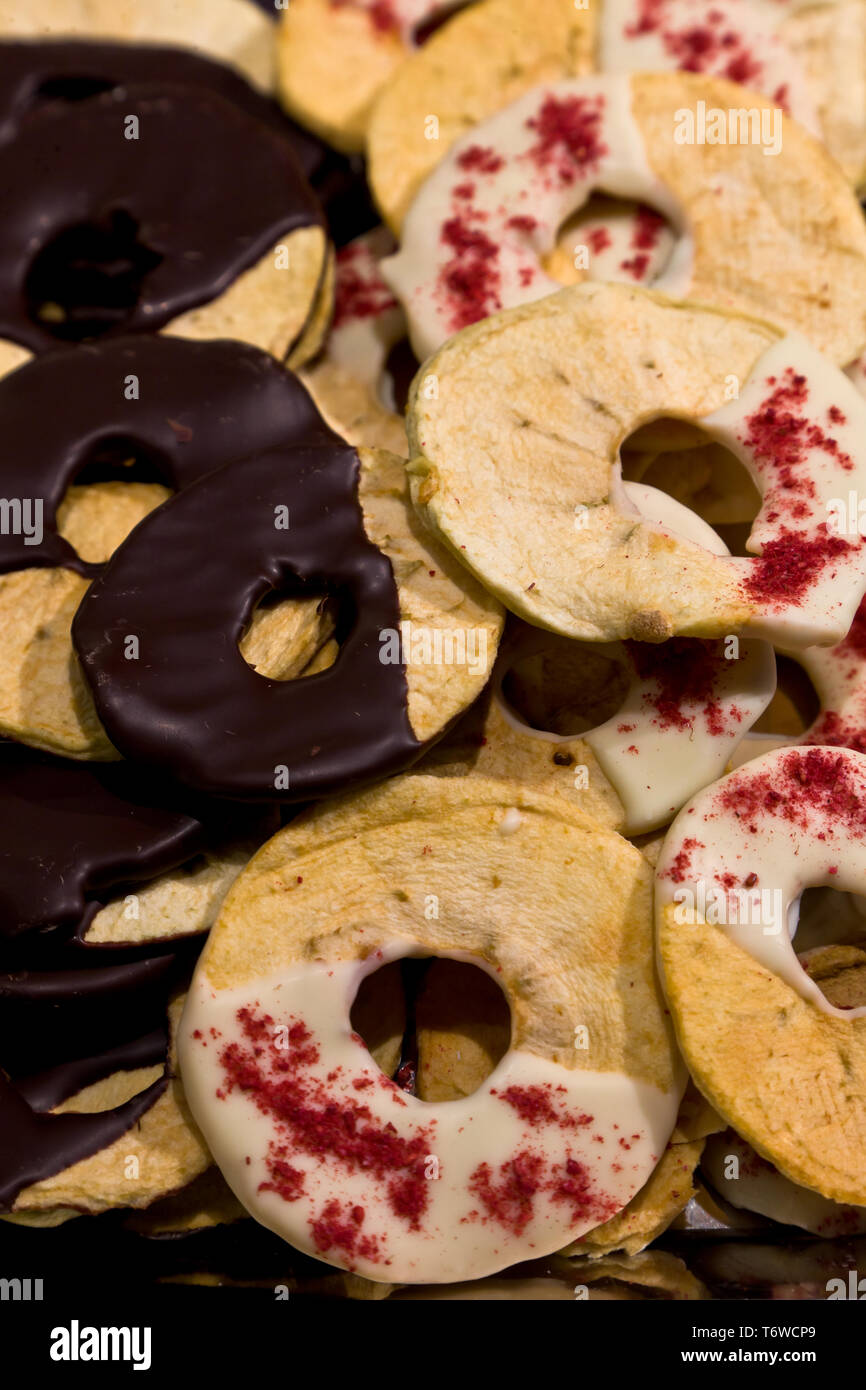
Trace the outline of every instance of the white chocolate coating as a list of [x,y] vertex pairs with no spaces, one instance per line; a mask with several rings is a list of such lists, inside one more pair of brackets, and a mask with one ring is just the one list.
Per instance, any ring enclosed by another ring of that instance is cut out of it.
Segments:
[[767,708],[775,688],[775,664],[771,647],[766,642],[742,639],[731,659],[725,656],[725,639],[705,643],[695,639],[674,639],[674,650],[665,661],[665,647],[645,649],[648,667],[636,669],[626,697],[615,716],[583,736],[624,804],[628,834],[640,834],[666,824],[695,790],[721,774],[744,733]]
[[[334,315],[322,356],[368,388],[388,409],[395,409],[391,384],[384,371],[390,350],[407,336],[406,315],[380,270],[380,261],[394,254],[396,242],[384,225],[363,234],[336,251]],[[632,283],[650,283],[669,260],[675,238],[662,218],[639,205],[613,204],[602,211],[590,212],[574,231],[575,254],[583,247],[588,255],[587,278],[598,280],[616,280]]]
[[[533,90],[460,140],[425,183],[407,215],[401,252],[382,262],[381,271],[405,307],[416,354],[422,359],[453,333],[502,308],[536,300],[557,288],[540,267],[540,257],[552,248],[559,227],[597,187],[665,210],[672,225],[682,225],[683,216],[650,172],[630,103],[627,77],[577,79]],[[731,382],[737,398],[699,421],[710,437],[727,446],[748,469],[764,500],[746,546],[761,562],[732,557],[727,563],[741,573],[744,600],[753,606],[748,632],[796,648],[837,643],[850,625],[866,584],[866,551],[862,538],[831,535],[828,525],[833,502],[845,488],[866,497],[866,402],[846,375],[824,360],[801,335],[790,334],[762,354],[746,383]],[[688,237],[681,237],[655,287],[677,298],[689,288],[692,252]]]
[[389,352],[406,334],[405,316],[379,271],[379,260],[393,249],[393,238],[385,228],[379,227],[342,247],[336,255],[334,320],[325,345],[325,357],[366,386],[376,396],[380,391],[383,373]]
[[792,655],[810,678],[820,702],[820,713],[811,725],[799,736],[749,734],[734,754],[735,766],[773,748],[795,745],[834,745],[848,747],[866,754],[866,599],[861,603],[847,636],[835,647],[811,647],[801,652],[783,653]]
[[[836,1202],[788,1179],[738,1135],[729,1131],[723,1134],[710,1136],[702,1156],[701,1166],[718,1193],[735,1207],[758,1213],[784,1225],[796,1226],[826,1238],[866,1233],[866,1209]],[[735,1177],[730,1162],[731,1157],[737,1160]]]
[[626,512],[632,510],[647,520],[672,533],[689,540],[720,556],[730,555],[728,547],[713,528],[697,514],[666,493],[648,484],[622,479],[619,474],[614,480],[613,489],[619,511]]
[[866,753],[866,601],[860,605],[848,635],[833,648],[810,648],[799,657],[801,664],[811,679],[821,702],[821,712],[812,725],[795,742],[802,744],[838,744]]
[[[638,835],[666,824],[696,791],[721,775],[741,739],[768,706],[776,687],[775,664],[771,645],[756,639],[735,642],[726,657],[726,641],[704,642],[697,639],[682,639],[653,648],[640,644],[631,648],[622,643],[591,644],[594,650],[623,665],[631,678],[625,700],[608,721],[581,734],[619,797],[625,812],[624,834]],[[715,532],[689,509],[653,487],[626,481],[621,484],[624,503],[664,528],[724,555],[730,552]],[[501,689],[502,672],[494,695],[507,722],[523,735],[555,743],[567,743],[570,737],[530,728],[508,706]],[[639,674],[634,654],[641,651],[645,674]]]
[[628,77],[592,76],[535,88],[478,126],[454,145],[422,186],[406,217],[400,252],[382,262],[382,273],[407,311],[411,343],[422,361],[454,332],[498,310],[539,299],[560,287],[541,269],[540,258],[553,249],[559,228],[597,190],[645,204],[664,215],[680,236],[655,287],[675,296],[685,294],[691,278],[691,241],[685,234],[685,216],[665,186],[650,172],[642,137],[632,114]]
[[[432,1105],[405,1093],[383,1075],[350,1025],[349,1011],[363,976],[405,953],[405,944],[331,967],[312,961],[245,987],[215,992],[200,971],[190,992],[179,1043],[185,1088],[192,1110],[227,1181],[255,1218],[305,1252],[375,1280],[442,1283],[485,1276],[523,1259],[549,1254],[622,1208],[647,1179],[662,1152],[675,1121],[679,1096],[624,1076],[569,1069],[523,1051],[510,1050],[475,1094],[457,1101]],[[274,1103],[254,1084],[242,1090],[227,1083],[226,1048],[265,1081],[284,1084]],[[266,1020],[264,1046],[256,1059],[238,1016],[243,1008]],[[275,1040],[280,1026],[303,1027],[305,1035],[279,1049]]]
[[836,1009],[803,969],[793,948],[802,891],[813,885],[862,894],[866,891],[866,755],[845,748],[779,748],[751,761],[702,791],[679,813],[666,838],[656,871],[656,905],[658,913],[675,904],[680,931],[694,930],[693,922],[713,922],[756,960],[823,1012],[848,1021],[866,1014],[866,1007]]
[[602,199],[599,205],[590,202],[578,216],[574,227],[573,248],[576,265],[582,248],[586,251],[586,277],[591,280],[649,285],[656,283],[668,263],[676,243],[676,235],[661,215],[636,203],[610,201],[609,207]]
[[866,402],[845,374],[826,361],[802,336],[790,333],[763,353],[735,399],[698,422],[712,437],[725,445],[748,469],[762,496],[761,508],[752,525],[746,549],[763,556],[772,578],[774,566],[780,583],[752,594],[767,607],[769,623],[754,618],[749,629],[793,648],[831,642],[849,630],[866,585],[866,546],[861,535],[838,536],[832,521],[834,504],[841,493],[866,494]]
[[604,0],[601,10],[597,65],[603,72],[618,73],[685,70],[727,78],[766,95],[812,133],[820,135],[820,125],[802,65],[777,32],[791,6],[785,0]]

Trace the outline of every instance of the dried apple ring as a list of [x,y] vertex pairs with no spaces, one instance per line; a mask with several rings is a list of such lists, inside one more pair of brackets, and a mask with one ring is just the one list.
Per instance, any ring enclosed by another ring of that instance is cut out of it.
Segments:
[[[0,381],[0,418],[7,451],[0,467],[7,515],[0,541],[0,612],[4,633],[4,660],[0,673],[0,733],[50,751],[87,759],[105,759],[117,756],[98,720],[71,648],[70,625],[91,578],[140,519],[170,495],[163,483],[125,481],[127,461],[150,463],[162,481],[180,489],[226,460],[256,448],[275,448],[301,436],[334,439],[299,382],[269,355],[238,342],[194,342],[142,334],[44,354]],[[110,481],[75,486],[75,480],[86,464],[108,457]],[[263,633],[251,632],[245,642],[255,650]],[[308,612],[308,627],[315,633],[320,620]]]
[[[559,802],[495,780],[450,779],[407,777],[298,821],[264,847],[232,889],[198,966],[181,1029],[180,1061],[189,1103],[229,1184],[256,1218],[302,1250],[376,1280],[418,1283],[482,1277],[526,1257],[548,1254],[623,1207],[651,1173],[674,1126],[683,1080],[655,983],[648,929],[650,869],[634,846]],[[458,1101],[425,1104],[380,1073],[349,1022],[351,1002],[365,976],[392,959],[427,954],[472,961],[496,978],[512,1009],[511,1046],[480,1089]]]
[[810,647],[802,651],[781,652],[794,658],[811,681],[820,704],[819,713],[801,734],[780,734],[748,733],[738,748],[733,759],[735,766],[781,746],[800,745],[831,745],[851,748],[866,754],[866,598],[861,603],[848,632],[841,642],[832,647]]
[[866,1209],[834,1202],[790,1181],[780,1173],[731,1129],[712,1137],[704,1150],[701,1160],[702,1172],[718,1193],[735,1208],[760,1214],[782,1225],[798,1227],[826,1238],[866,1234]]
[[662,978],[684,1056],[697,1085],[728,1123],[784,1176],[838,1202],[866,1206],[866,1105],[859,1079],[863,1072],[866,1006],[835,1006],[799,961],[792,945],[802,891],[813,884],[861,894],[866,880],[866,756],[846,748],[814,747],[776,750],[745,765],[700,793],[678,816],[666,838],[656,871],[657,932]]
[[342,151],[356,153],[363,150],[371,106],[391,75],[420,43],[425,29],[454,10],[452,0],[331,0],[292,0],[282,15],[278,35],[278,70],[280,94],[287,109],[299,122]]
[[[843,488],[866,494],[866,404],[849,380],[797,335],[783,337],[765,322],[689,304],[675,304],[652,291],[586,283],[494,316],[458,334],[427,362],[414,381],[408,416],[412,496],[428,524],[510,609],[536,625],[593,642],[625,637],[658,642],[675,635],[713,637],[743,632],[795,647],[838,642],[849,628],[866,585],[866,547],[861,537],[834,534],[828,506]],[[744,464],[763,497],[742,558],[717,556],[648,524],[623,493],[617,452],[624,439],[650,420],[673,415],[691,423],[724,445]]]
[[[237,338],[295,362],[325,277],[329,253],[323,215],[287,140],[236,104],[202,86],[164,86],[155,81],[128,84],[69,105],[46,102],[17,126],[13,138],[0,142],[0,177],[7,188],[6,215],[0,231],[0,335],[18,346],[42,353],[61,342],[158,329],[185,338]],[[234,197],[227,200],[220,191],[221,179],[231,179]]]
[[[692,639],[674,639],[666,644],[594,644],[590,652],[621,666],[627,693],[615,714],[581,735],[580,742],[590,750],[599,772],[615,791],[624,812],[617,829],[628,836],[643,834],[668,823],[677,810],[701,786],[721,774],[746,728],[767,707],[775,687],[775,663],[768,643],[741,643],[736,658],[726,658],[724,641],[708,642]],[[517,735],[555,745],[574,744],[577,740],[528,728],[511,710],[498,691],[499,712]],[[560,770],[559,782],[575,783],[573,766],[570,773]],[[544,651],[545,637],[539,633],[529,647]],[[567,767],[575,762],[574,753],[562,760]],[[580,790],[571,797],[580,806]]]

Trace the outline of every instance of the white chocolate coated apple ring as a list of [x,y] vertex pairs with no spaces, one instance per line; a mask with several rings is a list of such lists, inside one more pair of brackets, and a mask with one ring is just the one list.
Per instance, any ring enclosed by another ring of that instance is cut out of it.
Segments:
[[[383,262],[383,273],[407,311],[413,348],[422,361],[455,332],[500,310],[539,299],[558,288],[541,263],[554,249],[558,230],[597,191],[640,202],[664,215],[680,237],[653,287],[668,295],[759,315],[789,331],[799,331],[836,362],[846,364],[861,350],[866,336],[866,231],[857,201],[841,172],[807,136],[766,100],[751,92],[755,104],[745,108],[741,87],[692,73],[586,76],[534,88],[475,127],[454,144],[417,192],[403,224],[399,254]],[[834,223],[799,212],[800,200],[818,200],[798,184],[803,168],[814,163],[814,179],[823,186]],[[709,113],[743,115],[747,129],[731,128],[712,139],[694,124]],[[820,295],[815,293],[815,257],[822,265]],[[742,248],[736,259],[718,252],[735,244]],[[781,201],[792,207],[781,221],[776,207]],[[706,156],[699,171],[694,156]],[[752,135],[750,110],[758,122]]]
[[866,754],[866,599],[858,609],[848,633],[842,642],[831,648],[810,648],[799,656],[801,664],[811,678],[821,702],[821,710],[815,721],[796,741],[802,744],[819,744],[845,746]]
[[[642,137],[632,115],[628,77],[584,77],[533,90],[475,128],[455,144],[421,188],[404,222],[399,253],[382,261],[382,272],[405,308],[415,354],[423,361],[454,333],[503,308],[533,301],[557,289],[557,282],[541,271],[540,257],[553,249],[558,228],[597,190],[654,204],[684,233],[685,225],[677,204],[651,172],[644,153]],[[691,245],[684,235],[655,287],[673,294],[686,294],[690,277]]]
[[[866,15],[861,0],[634,0],[594,0],[583,9],[555,0],[483,0],[436,32],[420,51],[409,57],[380,94],[369,123],[368,140],[371,185],[386,222],[398,231],[414,194],[455,140],[534,86],[597,71],[672,74],[673,69],[723,77],[760,93],[819,135],[852,184],[861,187],[866,171]],[[436,113],[436,139],[424,139],[431,113]],[[741,95],[722,106],[749,106]]]
[[[776,687],[775,662],[770,644],[757,640],[729,643],[683,639],[655,646],[648,644],[592,644],[592,649],[625,667],[630,682],[622,704],[607,721],[580,734],[621,801],[625,818],[619,830],[626,835],[642,834],[666,824],[695,792],[721,775],[743,736],[768,706]],[[646,485],[626,482],[623,489],[643,514],[679,535],[724,555],[727,547],[705,522],[663,493]],[[555,744],[574,743],[575,736],[534,729],[521,720],[502,693],[502,682],[517,654],[545,647],[544,633],[527,629],[518,644],[500,652],[492,697],[514,734]]]
[[[521,1259],[554,1251],[625,1206],[652,1171],[674,1126],[683,1079],[654,975],[651,945],[651,872],[638,849],[556,800],[488,780],[413,776],[341,803],[286,828],[256,856],[227,900],[197,969],[182,1029],[182,1071],[193,1112],[228,1183],[253,1216],[302,1250],[373,1279],[419,1283],[483,1277]],[[512,1045],[476,1093],[450,1103],[424,1103],[383,1076],[350,1024],[351,1003],[363,978],[389,960],[431,954],[472,961],[494,976],[512,1007]],[[575,1042],[578,1029],[586,1029],[587,1049]]]
[[394,249],[393,237],[384,227],[376,227],[337,250],[335,272],[334,317],[320,355],[300,373],[324,417],[341,436],[357,447],[383,448],[405,456],[406,444],[404,418],[397,411],[386,367],[390,350],[406,338],[405,315],[379,271],[379,260]]
[[807,886],[825,886],[858,894],[866,883],[866,756],[847,749],[813,747],[777,749],[741,767],[695,796],[671,827],[657,866],[656,910],[667,920],[670,908],[680,908],[681,927],[700,925],[700,918],[721,926],[727,936],[757,961],[822,1011],[849,1021],[866,1015],[866,1006],[851,1010],[836,1009],[804,971],[792,946],[800,895]]
[[[783,1225],[800,1227],[824,1238],[866,1234],[866,1212],[863,1208],[836,1203],[788,1180],[732,1130],[709,1137],[701,1158],[701,1168],[717,1192],[734,1207],[758,1213]],[[736,1168],[730,1163],[731,1158],[737,1159]]]
[[787,1177],[837,1201],[866,1206],[866,1096],[861,1085],[866,1051],[866,1007],[837,1008],[805,971],[793,948],[800,896],[806,887],[821,886],[862,894],[866,883],[866,755],[836,747],[781,748],[750,762],[700,793],[678,816],[666,838],[656,871],[657,933],[662,978],[685,1059],[701,1091],[732,1126]]
[[725,77],[768,95],[801,125],[821,139],[855,185],[862,185],[866,159],[863,127],[866,114],[866,16],[858,0],[708,0],[603,0],[598,28],[597,61],[600,70],[613,73],[686,69]]
[[639,0],[604,0],[598,34],[598,58],[601,71],[616,73],[687,69],[728,78],[773,97],[801,125],[820,136],[820,123],[801,63],[779,35],[780,23],[797,5],[766,3],[761,0]]

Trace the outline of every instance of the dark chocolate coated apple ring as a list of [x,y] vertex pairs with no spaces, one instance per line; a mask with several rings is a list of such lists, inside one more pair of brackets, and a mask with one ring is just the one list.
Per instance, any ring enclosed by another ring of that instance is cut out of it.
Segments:
[[[191,859],[216,835],[250,821],[247,808],[209,802],[139,767],[69,763],[8,743],[0,746],[0,971],[1,1012],[0,1055],[13,1080],[0,1073],[0,1207],[12,1205],[22,1190],[100,1152],[133,1128],[166,1092],[170,1082],[164,1014],[167,994],[189,964],[189,951],[116,951],[83,947],[70,935],[86,916],[94,892],[145,881]],[[160,1064],[164,1074],[120,1105],[93,1113],[46,1114],[82,1089],[115,1074]],[[85,959],[90,969],[74,968]]]
[[50,1058],[46,1070],[20,1072],[0,1085],[0,1119],[6,1140],[0,1158],[0,1204],[27,1224],[80,1211],[101,1212],[113,1207],[142,1206],[186,1185],[209,1165],[209,1156],[189,1117],[176,1067],[173,1038],[184,995],[161,1000],[142,1027],[127,1028],[121,1038],[103,1039],[92,1052],[74,1046],[72,1059],[63,1047],[59,1064]]
[[291,140],[292,126],[276,103],[249,85],[238,71],[191,50],[156,44],[138,44],[55,38],[47,40],[0,40],[0,136],[6,138],[30,116],[35,115],[49,103],[75,104],[131,84],[152,83],[186,86],[213,91]]
[[49,263],[52,250],[61,258],[65,293],[72,275],[76,307],[59,335],[71,338],[161,329],[185,311],[212,301],[274,248],[281,238],[303,227],[322,226],[322,213],[287,142],[219,93],[200,88],[147,83],[124,86],[72,105],[51,103],[27,118],[0,148],[0,187],[4,211],[0,234],[0,336],[38,352],[56,345],[59,331],[35,313],[60,275]]
[[91,1156],[125,1134],[155,1103],[167,1088],[168,1080],[163,1077],[113,1110],[92,1113],[47,1114],[30,1104],[11,1083],[0,1075],[0,1119],[4,1134],[4,1150],[0,1172],[0,1205],[8,1208],[22,1189],[56,1173],[82,1159]]
[[[162,82],[214,91],[286,139],[327,216],[332,238],[340,245],[378,222],[359,156],[344,157],[292,120],[271,97],[263,96],[232,68],[188,49],[176,49],[153,43],[103,43],[87,39],[22,39],[0,42],[0,139],[7,139],[28,116],[37,114],[47,103],[68,104],[89,99],[133,82]],[[278,18],[270,0],[264,0],[265,11]]]
[[0,380],[0,425],[4,449],[0,462],[0,491],[5,498],[32,499],[42,502],[42,541],[34,545],[26,534],[0,534],[0,572],[61,565],[85,575],[97,573],[101,567],[84,563],[56,528],[56,509],[77,473],[105,447],[121,441],[131,454],[150,460],[167,484],[179,490],[230,459],[301,438],[320,444],[337,439],[322,421],[301,383],[270,356],[245,344],[223,341],[200,343],[171,338],[138,336],[47,353]]
[[119,1071],[151,1066],[165,1060],[168,1047],[167,1030],[163,1027],[107,1050],[97,1056],[68,1061],[14,1082],[0,1076],[0,1119],[5,1137],[0,1164],[0,1207],[9,1205],[24,1187],[50,1176],[107,1146],[131,1128],[164,1092],[169,1082],[165,1075],[119,1106],[90,1114],[72,1113],[53,1115],[47,1112],[80,1090]]
[[[372,205],[360,156],[344,157],[292,120],[274,100],[263,95],[233,68],[191,50],[160,45],[78,39],[12,40],[0,42],[0,139],[12,134],[19,124],[49,102],[66,104],[84,100],[132,83],[155,82],[212,90],[267,126],[288,143],[327,216],[331,238],[339,245],[379,222]],[[275,19],[277,14],[269,0],[263,0],[263,7]]]
[[66,762],[10,743],[0,745],[0,941],[37,933],[40,941],[68,936],[78,926],[93,895],[123,883],[144,882],[178,866],[198,854],[216,829],[238,821],[240,808],[208,802],[146,769],[117,764],[104,765]]
[[[324,795],[404,768],[423,748],[409,725],[405,665],[380,661],[382,632],[399,630],[400,610],[394,573],[387,557],[367,539],[357,493],[360,459],[349,445],[302,443],[288,451],[262,453],[225,466],[170,500],[136,527],[83,599],[73,623],[73,639],[105,730],[122,753],[166,770],[201,790],[254,800],[294,800]],[[354,620],[333,667],[299,680],[283,682],[262,677],[247,665],[237,646],[255,605],[270,589],[285,591],[294,583],[339,592],[349,600]],[[126,638],[135,634],[141,659],[126,660]],[[289,529],[279,529],[279,517],[288,515]]]

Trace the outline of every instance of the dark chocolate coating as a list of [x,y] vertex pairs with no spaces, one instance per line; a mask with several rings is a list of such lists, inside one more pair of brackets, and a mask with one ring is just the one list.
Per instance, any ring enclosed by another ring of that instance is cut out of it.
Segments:
[[[62,39],[0,42],[0,140],[13,133],[16,126],[49,102],[70,104],[131,83],[158,82],[209,89],[263,123],[289,143],[297,161],[312,186],[326,216],[331,237],[339,246],[376,225],[380,220],[371,200],[361,156],[344,156],[292,120],[276,102],[257,91],[235,70],[191,50],[151,45]],[[262,8],[278,17],[270,0],[262,0]]]
[[[122,948],[100,947],[93,951],[97,963],[87,971],[69,967],[58,942],[56,968],[47,968],[35,958],[17,963],[11,975],[4,975],[0,992],[0,1066],[14,1079],[26,1077],[74,1057],[97,1055],[150,1031],[163,1020],[166,999],[185,986],[202,942],[202,938],[186,941],[182,950],[166,952],[164,942],[160,955],[154,946],[134,948],[137,959],[130,962],[124,959],[134,952]],[[8,971],[5,956],[15,954],[15,944],[24,948],[35,939],[31,936],[16,943],[2,942],[3,968]],[[119,957],[123,963],[115,964],[109,957]]]
[[67,1061],[30,1076],[16,1080],[14,1087],[32,1109],[40,1112],[52,1109],[79,1091],[119,1071],[128,1071],[165,1063],[168,1046],[167,1028],[163,1026],[143,1036],[118,1045],[97,1056]]
[[141,882],[176,867],[200,851],[205,843],[204,822],[182,806],[176,791],[167,791],[147,770],[109,764],[63,762],[15,745],[1,745],[0,750],[0,936],[13,937],[32,930],[73,931],[85,910],[87,895],[134,877]]
[[[243,798],[296,800],[329,794],[405,768],[422,750],[408,721],[406,676],[402,665],[381,663],[379,632],[400,627],[398,597],[391,563],[366,537],[357,495],[359,459],[350,446],[313,443],[255,456],[226,466],[177,495],[138,525],[85,596],[73,622],[73,640],[108,735],[125,755],[165,769],[199,789]],[[286,592],[292,581],[349,598],[354,620],[332,668],[296,681],[277,681],[258,675],[244,660],[237,646],[258,600],[271,590]],[[127,661],[123,651],[129,634],[138,637],[140,659]],[[276,529],[277,509],[289,508],[290,529]],[[279,787],[277,768],[288,768],[289,788]]]
[[469,7],[471,0],[453,0],[453,3],[444,3],[430,15],[420,21],[415,27],[413,33],[413,38],[416,45],[421,47],[441,28],[452,18],[463,10]]
[[417,1014],[418,996],[431,963],[431,958],[419,958],[409,957],[400,961],[400,970],[402,989],[405,1002],[405,1022],[398,1063],[391,1077],[401,1089],[416,1096],[420,1061]]
[[[112,1043],[97,1055],[71,1058],[13,1082],[0,1073],[0,1208],[10,1208],[23,1188],[51,1176],[110,1145],[130,1129],[157,1101],[169,1085],[168,1062],[168,1035],[163,1003],[160,1007],[161,1022],[144,1034]],[[53,1115],[45,1113],[86,1087],[119,1071],[129,1071],[162,1063],[164,1075],[122,1105],[102,1112]]]
[[[132,84],[166,83],[171,86],[187,86],[212,91],[294,143],[292,126],[277,103],[253,88],[238,71],[191,50],[162,45],[55,38],[42,40],[0,40],[0,139],[12,139],[24,120],[41,112],[49,103],[65,107]],[[299,164],[305,167],[296,149]]]
[[[0,380],[0,493],[5,498],[42,499],[44,537],[40,545],[27,545],[25,535],[0,534],[0,571],[62,565],[91,576],[102,568],[82,562],[56,529],[56,510],[69,485],[100,449],[123,441],[124,452],[148,460],[167,485],[179,490],[230,459],[285,443],[297,437],[338,441],[318,414],[303,385],[269,355],[245,344],[225,341],[196,342],[164,337],[139,336],[56,350],[30,362]],[[125,380],[137,376],[139,399],[125,399]]]
[[[157,330],[185,311],[214,299],[285,236],[299,227],[322,224],[322,213],[287,142],[217,93],[200,88],[153,83],[119,88],[71,105],[50,103],[21,123],[14,137],[0,145],[0,334],[37,352],[55,346],[58,338]],[[79,306],[80,323],[66,321],[54,330],[37,317],[28,299],[40,300],[55,281]],[[39,257],[61,237],[66,239],[61,264],[52,270]],[[127,138],[130,116],[138,117],[138,138]],[[37,286],[34,280],[37,263],[44,266]]]
[[48,1002],[54,1005],[65,1004],[104,995],[114,999],[127,990],[142,990],[171,974],[175,963],[174,955],[165,953],[122,964],[105,964],[87,969],[19,970],[0,975],[0,1001],[21,1000],[33,1003]]
[[32,1109],[9,1081],[0,1072],[0,1132],[3,1136],[2,1153],[0,1157],[0,1207],[9,1208],[23,1188],[53,1175],[108,1146],[130,1129],[158,1099],[168,1085],[167,1077],[160,1078],[144,1091],[112,1110],[90,1114],[65,1113],[60,1115],[40,1114]]

